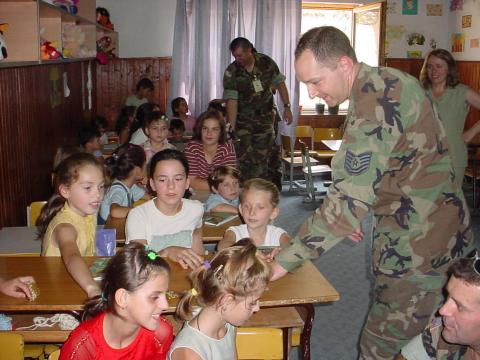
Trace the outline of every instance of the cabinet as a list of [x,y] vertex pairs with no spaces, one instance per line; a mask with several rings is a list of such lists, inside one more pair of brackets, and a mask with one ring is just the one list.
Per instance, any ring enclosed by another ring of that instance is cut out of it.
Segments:
[[[78,10],[77,14],[73,15],[62,9],[42,0],[0,0],[0,23],[8,23],[9,27],[4,34],[7,45],[8,55],[7,59],[0,61],[0,67],[41,64],[56,62],[75,61],[94,58],[96,54],[96,41],[107,35],[112,43],[111,47],[116,49],[112,52],[118,57],[118,33],[96,23],[96,0],[80,0],[77,5]],[[41,53],[41,45],[44,41],[48,41],[59,51],[65,56],[54,60],[42,60]]]

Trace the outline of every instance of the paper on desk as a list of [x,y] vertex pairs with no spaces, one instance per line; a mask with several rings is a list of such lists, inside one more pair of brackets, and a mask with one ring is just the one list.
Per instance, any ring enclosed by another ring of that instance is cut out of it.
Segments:
[[325,144],[326,146],[332,150],[337,151],[338,151],[342,143],[342,140],[322,140],[321,142]]

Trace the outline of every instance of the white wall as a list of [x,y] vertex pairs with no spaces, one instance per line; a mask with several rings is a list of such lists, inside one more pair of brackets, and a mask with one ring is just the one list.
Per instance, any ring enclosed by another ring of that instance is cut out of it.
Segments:
[[115,29],[119,34],[119,56],[123,58],[142,57],[158,57],[171,56],[173,49],[173,40],[176,0],[97,0],[97,6],[106,8],[110,13],[111,22],[115,25]]
[[[465,0],[461,10],[456,10],[449,13],[449,30],[448,35],[449,47],[445,48],[451,52],[451,40],[450,36],[455,33],[464,33],[464,46],[462,52],[452,52],[456,60],[461,60],[480,61],[480,47],[475,48],[471,48],[471,40],[476,39],[480,42],[480,1]],[[462,15],[472,15],[471,27],[467,28],[462,28]]]
[[[430,41],[433,37],[437,43],[437,48],[443,48],[451,50],[451,33],[462,32],[466,35],[464,51],[454,53],[455,58],[459,60],[480,60],[480,48],[470,48],[470,39],[480,37],[480,0],[463,0],[463,9],[451,12],[449,8],[450,0],[418,0],[418,15],[402,15],[402,0],[387,0],[388,5],[395,10],[387,13],[387,23],[388,57],[406,58],[409,50],[420,50],[423,56],[431,50]],[[97,0],[97,5],[107,8],[111,15],[111,21],[115,24],[115,28],[119,33],[120,43],[119,48],[121,57],[154,57],[171,56],[173,48],[173,38],[176,4],[176,0]],[[412,32],[418,32],[423,34],[426,40],[424,45],[408,46],[407,41],[407,35]],[[443,8],[442,16],[426,16],[426,4],[442,4]],[[400,38],[388,38],[389,30],[393,30],[399,26],[403,26],[404,32]],[[472,15],[472,28],[462,29],[462,15]],[[367,3],[376,2],[376,0],[361,0],[356,3]],[[332,2],[353,2],[350,0],[336,0]]]
[[[448,31],[449,15],[449,0],[418,0],[418,11],[417,15],[402,15],[402,0],[388,0],[386,32],[386,38],[387,42],[386,47],[387,57],[394,58],[407,58],[407,51],[421,51],[422,58],[432,49],[430,45],[431,38],[435,40],[438,48],[449,48],[449,35]],[[424,35],[425,39],[424,45],[415,45],[411,46],[407,42],[408,35],[414,32]],[[442,5],[442,16],[427,16],[426,8],[428,4],[438,4]]]

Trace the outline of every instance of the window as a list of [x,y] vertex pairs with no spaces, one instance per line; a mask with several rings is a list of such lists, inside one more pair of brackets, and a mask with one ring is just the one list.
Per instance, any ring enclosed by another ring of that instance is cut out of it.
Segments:
[[[322,26],[333,26],[343,31],[351,41],[356,52],[358,61],[362,61],[371,66],[378,66],[381,61],[381,57],[383,49],[381,40],[383,31],[384,15],[383,3],[377,3],[363,6],[359,6],[355,4],[342,4],[302,2],[302,15],[301,32],[302,34],[315,27]],[[320,98],[310,99],[305,84],[300,83],[300,96],[299,103],[303,111],[309,112],[314,111],[316,103],[325,103]],[[340,104],[340,111],[348,109],[348,99],[344,103]],[[363,44],[369,44],[369,46],[359,46]]]

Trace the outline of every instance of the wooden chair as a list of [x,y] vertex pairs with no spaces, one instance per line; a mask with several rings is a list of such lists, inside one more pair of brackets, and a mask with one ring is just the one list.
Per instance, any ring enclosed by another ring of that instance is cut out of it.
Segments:
[[48,201],[35,201],[30,204],[27,208],[27,226],[32,227],[34,227],[37,219],[38,218],[43,207],[47,202]]
[[[301,140],[307,143],[310,147],[310,149],[313,149],[313,139],[314,129],[309,125],[297,125],[295,128],[295,136],[297,140]],[[300,151],[298,151],[296,155],[300,156]],[[296,148],[299,149],[299,147]]]
[[314,153],[310,152],[310,156],[314,157],[315,159],[320,161],[324,163],[330,163],[332,157],[335,155],[336,151],[327,148],[327,146],[323,144],[318,144],[325,140],[342,140],[342,133],[340,129],[336,128],[315,128],[313,131],[313,137]]
[[310,158],[308,146],[302,141],[300,141],[301,148],[302,154],[302,170],[304,174],[306,186],[308,194],[308,198],[303,201],[310,202],[316,200],[316,194],[321,194],[316,191],[314,183],[314,177],[322,176],[323,177],[327,174],[331,174],[331,168],[327,165],[312,165],[312,162]]
[[237,331],[236,341],[238,357],[239,360],[246,359],[262,359],[266,360],[283,359],[283,337],[282,330],[274,328],[248,328],[238,328]]
[[143,198],[141,198],[134,202],[133,207],[136,207],[141,205],[148,201],[149,200],[147,200]]
[[48,360],[58,360],[60,355],[60,349],[58,349],[51,353],[50,354],[48,358]]
[[[290,136],[281,134],[282,150],[282,182],[285,181],[285,177],[288,173],[289,192],[295,187],[299,189],[305,189],[305,185],[300,182],[294,180],[294,173],[296,168],[300,169],[302,166],[301,150],[297,155],[295,152],[293,145],[292,139]],[[318,163],[318,160],[312,160],[313,163]]]

